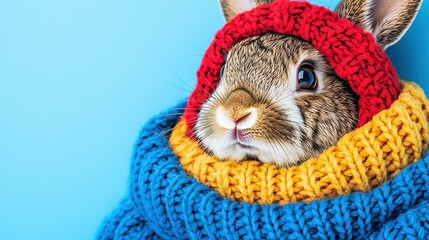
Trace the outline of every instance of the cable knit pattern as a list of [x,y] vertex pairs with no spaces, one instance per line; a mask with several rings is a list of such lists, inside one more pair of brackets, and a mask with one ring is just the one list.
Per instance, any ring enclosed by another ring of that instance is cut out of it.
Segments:
[[408,165],[420,159],[428,148],[429,138],[428,120],[429,116],[429,105],[422,90],[416,84],[406,83],[398,100],[393,103],[390,108],[374,116],[372,120],[362,127],[342,137],[336,145],[326,150],[316,159],[310,159],[297,166],[289,168],[282,168],[269,164],[262,164],[256,161],[222,161],[213,156],[206,154],[196,141],[186,136],[186,122],[182,120],[176,127],[170,139],[170,145],[181,162],[183,167],[189,174],[208,186],[214,189],[223,196],[238,201],[265,203],[278,203],[282,204],[290,202],[307,201],[349,194],[355,191],[362,191],[366,192],[392,178],[401,170]]
[[244,39],[270,32],[275,32],[281,34],[293,35],[311,43],[327,60],[338,76],[348,82],[353,90],[359,97],[359,103],[358,128],[370,120],[372,116],[387,108],[398,98],[400,86],[397,74],[387,56],[376,43],[372,35],[348,20],[340,18],[337,14],[326,8],[299,1],[278,0],[270,4],[263,5],[238,15],[226,24],[222,29],[218,31],[213,41],[207,50],[197,73],[197,86],[188,101],[184,115],[188,129],[188,135],[192,137],[194,126],[202,104],[208,99],[218,85],[220,70],[225,61],[225,57],[230,47]]
[[[180,104],[150,120],[143,128],[137,141],[131,163],[130,184],[128,194],[112,215],[105,220],[98,233],[98,239],[307,239],[427,239],[429,235],[429,158],[425,157],[401,171],[391,180],[367,193],[356,193],[331,199],[317,200],[306,203],[289,203],[284,205],[239,203],[222,197],[216,192],[188,176],[171,150],[168,142],[169,130],[177,124],[177,116],[185,104]],[[393,122],[405,120],[398,116]]]

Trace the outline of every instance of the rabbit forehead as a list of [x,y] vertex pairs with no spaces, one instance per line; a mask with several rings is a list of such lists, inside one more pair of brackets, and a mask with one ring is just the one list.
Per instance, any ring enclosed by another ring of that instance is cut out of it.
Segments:
[[226,75],[231,78],[237,79],[242,78],[253,79],[258,80],[258,76],[264,76],[269,79],[284,78],[294,77],[294,70],[292,73],[289,69],[296,69],[301,64],[306,61],[313,63],[318,70],[323,71],[333,71],[322,55],[309,43],[293,36],[271,33],[249,38],[238,43],[231,48],[227,56],[226,66]]
[[[244,40],[233,46],[228,54],[223,78],[221,79],[219,87],[224,95],[236,88],[245,88],[256,93],[262,91],[262,93],[276,92],[276,96],[281,96],[285,94],[277,94],[278,90],[283,91],[291,92],[297,89],[297,73],[301,65],[310,63],[321,81],[325,75],[332,74],[333,70],[321,54],[309,43],[295,37],[284,35],[270,33],[259,36],[249,38]],[[320,83],[319,87],[320,89],[324,86]]]

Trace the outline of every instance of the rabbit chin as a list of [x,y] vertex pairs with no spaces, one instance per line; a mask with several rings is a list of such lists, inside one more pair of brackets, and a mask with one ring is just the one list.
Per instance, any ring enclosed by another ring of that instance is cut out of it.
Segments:
[[283,167],[287,167],[295,165],[301,161],[305,156],[305,152],[300,145],[292,143],[288,143],[281,146],[274,146],[262,144],[258,144],[258,148],[251,149],[242,147],[236,144],[227,146],[215,146],[211,145],[210,149],[215,156],[221,159],[227,160],[242,161],[248,159],[257,160],[264,163],[273,164]]

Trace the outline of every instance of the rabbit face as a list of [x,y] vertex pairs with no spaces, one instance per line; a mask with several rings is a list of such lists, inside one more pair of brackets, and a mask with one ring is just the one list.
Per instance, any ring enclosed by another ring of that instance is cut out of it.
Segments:
[[202,106],[195,129],[196,135],[206,149],[221,158],[239,160],[250,158],[255,158],[263,162],[286,166],[293,164],[318,155],[326,148],[334,144],[343,135],[354,128],[357,122],[357,98],[346,82],[338,78],[321,54],[308,43],[294,37],[275,34],[267,34],[244,40],[232,47],[227,57],[220,83],[208,101]]

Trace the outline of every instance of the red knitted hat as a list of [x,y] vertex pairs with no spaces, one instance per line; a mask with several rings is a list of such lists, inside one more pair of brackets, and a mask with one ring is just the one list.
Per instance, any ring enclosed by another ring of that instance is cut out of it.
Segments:
[[279,0],[269,4],[263,5],[238,15],[230,21],[220,30],[216,34],[205,54],[197,74],[197,85],[189,99],[183,116],[188,126],[188,135],[192,136],[193,131],[201,106],[214,91],[220,80],[220,70],[225,62],[225,55],[233,45],[246,38],[273,32],[281,34],[295,36],[307,41],[325,57],[338,76],[348,82],[352,89],[359,97],[358,128],[368,122],[374,115],[387,108],[397,99],[400,91],[400,84],[396,71],[387,56],[371,34],[366,32],[359,26],[346,19],[341,18],[331,10],[302,1]]

